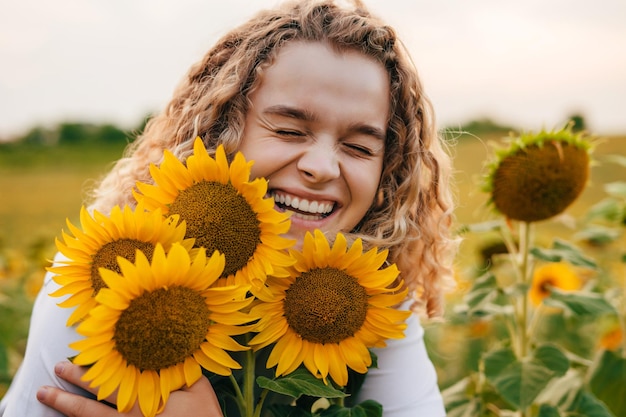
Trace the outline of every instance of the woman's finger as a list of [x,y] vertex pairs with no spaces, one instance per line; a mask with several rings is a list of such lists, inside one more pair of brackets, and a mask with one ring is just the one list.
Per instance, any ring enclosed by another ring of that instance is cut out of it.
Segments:
[[84,417],[88,416],[109,417],[119,416],[116,410],[104,404],[76,394],[70,393],[55,387],[44,386],[39,389],[37,393],[37,399],[42,403],[60,412],[68,417]]
[[78,365],[73,364],[68,361],[64,361],[56,364],[54,368],[55,374],[61,378],[75,385],[93,393],[95,390],[89,387],[89,382],[81,380],[82,375],[83,376],[87,369],[82,367]]

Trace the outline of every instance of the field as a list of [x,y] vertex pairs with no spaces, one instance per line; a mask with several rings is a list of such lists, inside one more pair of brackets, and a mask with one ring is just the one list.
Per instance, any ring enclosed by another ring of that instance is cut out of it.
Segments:
[[[54,240],[65,227],[66,218],[76,225],[80,207],[90,188],[123,153],[123,145],[94,148],[84,144],[66,147],[34,148],[20,147],[0,149],[0,398],[20,362],[25,342],[30,304],[41,280],[46,263],[55,253]],[[606,197],[605,184],[626,180],[626,167],[608,161],[611,155],[626,155],[626,136],[600,138],[592,155],[594,161],[589,184],[581,196],[561,217],[538,223],[536,241],[548,245],[554,238],[569,240],[579,231],[579,222],[592,206]],[[456,171],[454,179],[457,197],[456,228],[493,219],[495,215],[486,204],[488,196],[479,188],[485,162],[494,155],[491,143],[500,137],[484,137],[462,136],[452,141],[450,146]],[[469,371],[466,365],[459,363],[460,356],[469,354],[454,349],[451,345],[464,344],[462,337],[452,333],[459,330],[454,318],[448,317],[449,324],[428,326],[427,339],[443,388],[451,385]],[[469,234],[464,236],[457,262],[459,291],[449,297],[448,308],[450,316],[474,277],[472,272],[481,261],[480,250],[491,242],[493,235]]]

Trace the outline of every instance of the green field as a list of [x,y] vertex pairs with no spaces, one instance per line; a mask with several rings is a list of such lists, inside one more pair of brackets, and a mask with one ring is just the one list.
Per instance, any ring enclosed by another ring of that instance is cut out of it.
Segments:
[[0,147],[0,193],[2,200],[0,207],[0,246],[22,250],[33,245],[39,245],[46,240],[52,242],[65,225],[65,218],[76,219],[85,196],[93,183],[106,173],[114,161],[122,155],[123,146],[102,146],[77,145],[62,147]]

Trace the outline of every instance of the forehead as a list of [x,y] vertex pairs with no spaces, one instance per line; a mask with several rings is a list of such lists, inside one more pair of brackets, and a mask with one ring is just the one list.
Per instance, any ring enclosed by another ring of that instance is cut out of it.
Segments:
[[265,78],[265,74],[270,70],[273,72],[277,66],[283,70],[301,71],[305,70],[307,65],[319,66],[317,64],[323,65],[330,69],[337,68],[341,61],[347,65],[359,66],[364,64],[368,67],[376,67],[377,71],[385,73],[385,75],[389,80],[389,74],[384,65],[373,57],[363,52],[351,47],[343,48],[338,48],[328,42],[324,41],[291,40],[286,42],[281,46],[276,48],[270,55],[266,61],[260,63],[254,72],[256,72],[254,84],[258,84]]
[[374,101],[383,105],[388,112],[390,99],[389,95],[390,83],[388,73],[382,64],[366,54],[352,49],[338,50],[323,42],[291,41],[280,48],[271,62],[260,70],[254,91],[263,90],[264,98],[284,96],[299,97],[302,101],[309,97],[320,97],[322,92],[332,95],[335,99],[348,100],[352,103],[362,100]]

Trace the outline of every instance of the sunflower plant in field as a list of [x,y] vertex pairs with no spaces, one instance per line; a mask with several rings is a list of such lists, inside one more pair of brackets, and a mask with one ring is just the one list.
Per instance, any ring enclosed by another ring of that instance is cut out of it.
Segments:
[[183,163],[166,150],[160,167],[151,166],[152,183],[137,183],[136,209],[115,207],[108,216],[96,211],[91,216],[84,207],[81,211],[81,229],[67,222],[72,235],[65,233],[56,243],[63,258],[49,269],[60,288],[50,295],[65,298],[59,306],[74,309],[67,323],[82,337],[69,345],[78,352],[72,361],[90,367],[84,377],[97,391],[97,399],[105,399],[117,391],[117,409],[127,413],[137,402],[145,417],[153,417],[164,409],[171,392],[194,383],[204,374],[212,382],[225,414],[246,417],[301,415],[382,415],[381,405],[373,401],[347,405],[343,400],[358,390],[370,366],[375,366],[375,357],[368,349],[385,346],[385,339],[404,337],[405,319],[411,313],[394,309],[407,295],[395,265],[387,265],[387,251],[365,250],[359,238],[351,246],[342,234],[337,235],[332,246],[320,231],[306,235],[302,250],[293,249],[294,242],[281,236],[290,228],[288,216],[274,210],[274,200],[266,197],[267,182],[264,178],[249,180],[251,164],[238,152],[229,163],[222,145],[211,158],[199,137],[194,143],[194,153]]
[[[591,207],[586,217],[588,225],[577,234],[577,238],[586,243],[590,250],[594,250],[610,272],[605,284],[607,297],[617,311],[617,315],[609,317],[599,323],[600,338],[598,344],[600,349],[594,361],[588,377],[590,390],[606,404],[616,416],[626,415],[626,336],[626,246],[626,181],[620,180],[605,184],[603,188],[608,196]],[[621,167],[622,172],[626,171],[626,157],[622,155],[608,155],[605,162],[618,165],[617,170]]]
[[474,372],[443,391],[449,416],[490,416],[553,417],[575,415],[614,416],[612,412],[586,382],[593,360],[578,327],[593,327],[594,322],[616,315],[615,309],[602,291],[597,278],[602,273],[598,263],[577,246],[556,236],[550,248],[537,245],[535,233],[541,222],[562,214],[576,200],[588,183],[594,140],[583,133],[575,133],[567,126],[561,130],[526,133],[509,139],[505,145],[496,151],[493,160],[488,162],[483,189],[490,194],[489,203],[499,217],[494,221],[466,227],[466,232],[490,232],[498,236],[504,248],[499,255],[492,256],[482,275],[475,279],[455,313],[467,322],[490,322],[496,334],[477,357]]

